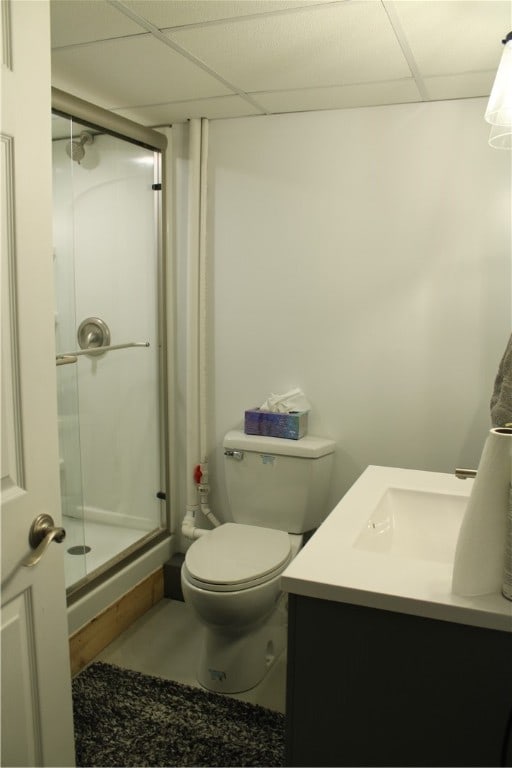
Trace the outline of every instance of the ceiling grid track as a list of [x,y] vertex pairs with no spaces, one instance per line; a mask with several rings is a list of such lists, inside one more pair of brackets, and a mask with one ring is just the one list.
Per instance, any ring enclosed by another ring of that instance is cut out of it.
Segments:
[[392,0],[381,0],[384,9],[388,17],[394,33],[409,67],[412,75],[415,81],[422,100],[429,101],[430,97],[408,42]]
[[242,98],[262,114],[270,114],[259,103],[246,93],[214,71],[200,59],[165,35],[161,30],[142,17],[141,17],[126,6],[119,0],[106,0],[107,3],[117,10],[125,15],[145,29],[155,38],[166,45],[214,78],[223,85],[235,94]]

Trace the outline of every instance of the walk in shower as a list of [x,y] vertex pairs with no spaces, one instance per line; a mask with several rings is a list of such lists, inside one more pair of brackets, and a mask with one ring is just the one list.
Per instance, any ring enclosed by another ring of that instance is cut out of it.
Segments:
[[161,152],[62,114],[53,114],[53,155],[55,322],[62,513],[66,533],[65,571],[68,593],[88,582],[159,537],[167,528],[166,502],[165,389],[165,348],[161,229]]

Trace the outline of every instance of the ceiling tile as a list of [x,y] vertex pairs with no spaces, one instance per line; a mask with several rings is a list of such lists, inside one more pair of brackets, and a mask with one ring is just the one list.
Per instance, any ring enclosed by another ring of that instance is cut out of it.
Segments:
[[206,23],[223,19],[287,10],[318,4],[327,0],[196,0],[192,2],[184,0],[137,0],[122,0],[125,6],[161,29],[191,24]]
[[492,87],[495,75],[495,71],[483,72],[467,73],[456,75],[437,76],[424,79],[424,84],[429,96],[433,100],[440,100],[484,96],[488,96]]
[[502,53],[501,40],[512,26],[512,3],[508,0],[444,0],[440,3],[429,0],[401,0],[385,5],[392,5],[398,16],[415,60],[423,76],[436,75],[444,75],[482,70],[496,70]]
[[252,94],[257,101],[268,111],[274,113],[334,109],[365,106],[377,106],[392,103],[400,103],[420,101],[421,97],[413,78],[407,80],[346,86]]
[[116,113],[147,126],[167,125],[173,123],[184,122],[188,119],[198,117],[212,119],[242,117],[260,114],[257,109],[244,99],[238,96],[233,95],[206,99],[187,101],[136,108],[115,110]]
[[[196,116],[215,118],[258,114],[262,111],[287,112],[399,103],[410,101],[476,97],[488,95],[502,50],[500,40],[512,26],[512,1],[504,0],[122,0],[123,9],[104,0],[51,0],[53,85],[105,107],[125,111],[148,124],[175,122]],[[182,47],[184,56],[165,43],[165,39]],[[250,94],[255,104],[235,94],[237,90]],[[149,33],[145,21],[165,32]],[[418,93],[411,69],[423,91]],[[187,51],[198,60],[196,64],[186,57]]]
[[165,33],[243,91],[268,91],[278,89],[348,84],[410,77],[410,71],[382,4],[376,0],[355,0],[338,4],[319,5],[296,13],[230,21],[210,27],[192,28]]
[[231,92],[225,86],[173,50],[150,35],[120,39],[68,49],[54,51],[52,57],[52,83],[57,87],[110,107],[120,107],[161,103],[186,99],[223,95]]
[[51,41],[52,47],[57,47],[136,34],[143,32],[141,27],[102,0],[57,0],[51,0],[50,4],[51,18]]

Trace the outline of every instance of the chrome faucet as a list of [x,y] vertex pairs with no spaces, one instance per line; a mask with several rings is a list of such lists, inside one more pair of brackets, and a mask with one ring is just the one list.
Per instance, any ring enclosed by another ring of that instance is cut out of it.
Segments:
[[477,470],[466,469],[462,469],[458,468],[455,471],[455,476],[460,479],[474,478],[477,474]]

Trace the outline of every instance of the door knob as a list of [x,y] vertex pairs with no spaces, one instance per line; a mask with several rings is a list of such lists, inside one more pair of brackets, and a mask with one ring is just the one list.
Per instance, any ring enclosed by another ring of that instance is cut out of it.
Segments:
[[55,526],[53,518],[47,514],[40,514],[32,523],[29,533],[29,542],[34,552],[23,561],[23,565],[27,567],[31,567],[37,564],[45,553],[50,543],[55,540],[58,543],[62,542],[66,536],[66,532],[64,528]]

